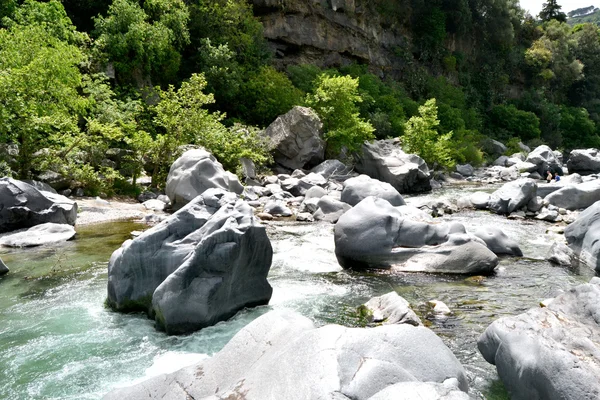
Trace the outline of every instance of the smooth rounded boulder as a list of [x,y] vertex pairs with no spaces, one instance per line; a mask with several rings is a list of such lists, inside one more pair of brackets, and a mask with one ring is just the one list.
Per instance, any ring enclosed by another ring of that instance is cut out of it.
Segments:
[[174,162],[170,169],[167,179],[165,191],[171,202],[172,206],[176,209],[180,208],[194,199],[208,189],[215,188],[226,190],[239,194],[243,193],[243,187],[235,175],[225,171],[221,163],[219,163],[213,155],[204,149],[193,149],[185,152]]
[[387,324],[409,324],[415,326],[422,325],[421,320],[410,307],[410,304],[402,297],[395,292],[391,292],[384,295],[372,298],[362,306],[369,312],[369,322]]
[[357,157],[357,161],[355,167],[357,172],[390,184],[400,193],[415,193],[431,191],[430,174],[429,169],[425,161],[417,155],[405,153],[400,147],[400,143],[398,139],[391,139],[389,140],[380,140],[363,144],[361,153]]
[[564,208],[568,210],[573,210],[584,209],[590,206],[600,199],[600,180],[595,180],[573,185],[567,185],[546,196],[545,200],[550,204],[560,208]]
[[567,161],[567,166],[569,173],[578,173],[581,175],[588,175],[600,172],[600,151],[597,149],[592,148],[588,149],[580,149],[572,150]]
[[599,272],[600,272],[600,201],[598,201],[581,213],[575,221],[567,226],[564,233],[568,245],[582,262]]
[[0,232],[8,232],[20,229],[27,228],[46,223],[50,223],[75,225],[77,217],[77,203],[61,195],[45,191],[40,191],[33,186],[24,182],[10,178],[0,178]]
[[317,114],[310,108],[295,106],[290,111],[285,114],[280,116],[264,130],[264,134],[269,140],[269,144],[274,154],[274,160],[279,164],[292,170],[304,168],[306,166],[313,166],[318,164],[323,161],[325,150],[325,142],[322,137],[323,133],[323,126]]
[[403,324],[384,325],[373,328],[349,328],[337,325],[327,325],[317,329],[309,319],[290,311],[272,311],[253,321],[236,334],[222,350],[210,358],[171,374],[159,376],[128,388],[117,389],[105,396],[104,400],[173,399],[177,398],[212,399],[240,399],[253,400],[276,399],[297,400],[320,399],[344,399],[367,400],[392,385],[404,382],[414,383],[425,382],[441,384],[452,378],[454,387],[466,393],[468,389],[468,380],[463,367],[441,339],[426,327]]
[[589,283],[577,286],[551,300],[547,306],[534,308],[520,315],[501,318],[493,322],[478,339],[478,347],[485,360],[495,365],[500,378],[509,392],[512,399],[519,400],[543,399],[588,400],[598,399],[600,395],[600,278],[594,277]]
[[383,268],[397,271],[468,274],[487,274],[492,273],[498,262],[497,256],[487,248],[483,242],[467,234],[463,225],[458,223],[434,224],[404,218],[401,212],[384,199],[369,197],[341,216],[334,228],[335,251],[338,261],[343,268],[350,269]]
[[158,326],[169,334],[180,334],[197,330],[229,318],[242,308],[267,304],[273,291],[266,278],[271,265],[273,251],[264,227],[254,217],[252,208],[233,194],[217,189],[210,189],[189,203],[167,219],[132,240],[128,240],[112,254],[108,267],[108,291],[107,304],[115,310],[124,312],[144,311],[155,320]]
[[489,249],[497,255],[502,255],[523,256],[523,253],[516,241],[510,238],[499,228],[490,226],[483,226],[472,232],[475,236],[483,240]]
[[341,195],[341,201],[353,206],[359,203],[366,198],[370,196],[383,199],[387,201],[394,206],[401,206],[406,204],[400,193],[388,183],[373,179],[366,175],[360,175],[360,176],[349,179],[345,181]]
[[45,245],[55,244],[67,241],[73,238],[77,234],[73,226],[66,224],[45,223],[33,227],[0,235],[0,246],[15,247],[31,247]]
[[527,157],[525,161],[528,163],[534,164],[537,168],[536,170],[541,176],[545,177],[548,170],[549,170],[553,173],[556,172],[560,175],[563,175],[562,164],[559,158],[556,157],[556,155],[549,146],[545,145],[540,145],[530,152]]
[[525,178],[504,184],[501,188],[492,193],[488,205],[489,209],[499,214],[509,214],[527,205],[531,200],[537,196],[537,185],[534,180]]

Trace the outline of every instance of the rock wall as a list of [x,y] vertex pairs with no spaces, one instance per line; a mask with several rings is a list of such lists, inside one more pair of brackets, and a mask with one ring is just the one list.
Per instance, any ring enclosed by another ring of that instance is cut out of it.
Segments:
[[[253,0],[255,14],[264,25],[264,35],[270,42],[281,66],[308,63],[323,66],[337,66],[359,61],[383,70],[391,67],[394,50],[407,46],[407,34],[401,23],[386,19],[379,9],[376,2],[364,0]],[[410,9],[407,9],[406,21],[410,19]]]

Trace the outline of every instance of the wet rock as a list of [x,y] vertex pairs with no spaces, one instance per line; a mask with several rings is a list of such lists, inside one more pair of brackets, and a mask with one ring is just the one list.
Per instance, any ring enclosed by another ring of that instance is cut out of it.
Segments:
[[166,193],[175,209],[179,208],[186,204],[208,189],[215,188],[231,191],[238,194],[242,193],[243,189],[236,176],[226,172],[221,165],[212,154],[203,149],[193,149],[187,151],[173,163],[168,174],[166,186]]
[[598,149],[589,148],[591,149],[579,149],[571,151],[567,164],[568,169],[570,173],[578,173],[582,175],[588,175],[600,172],[600,153]]
[[420,318],[417,316],[411,308],[409,303],[395,292],[391,292],[382,296],[372,298],[368,302],[363,305],[369,312],[369,322],[377,323],[381,323],[385,325],[392,324],[407,324],[415,326],[422,325]]
[[110,258],[108,269],[108,293],[107,304],[118,312],[144,311],[155,320],[158,326],[169,334],[179,334],[194,331],[227,319],[241,309],[268,303],[273,291],[266,279],[272,260],[272,248],[264,228],[253,216],[253,209],[233,194],[219,189],[208,189],[166,220],[146,231],[135,239],[126,241]]
[[575,253],[568,246],[563,243],[558,242],[554,242],[549,251],[549,253],[546,259],[549,261],[559,265],[571,266],[575,258]]
[[501,318],[490,325],[478,340],[478,348],[485,359],[490,363],[495,364],[500,377],[513,399],[597,399],[600,391],[600,327],[598,322],[600,313],[600,278],[592,278],[590,283],[577,286],[558,296],[545,307],[532,309],[518,316]]
[[375,268],[392,269],[396,271],[471,274],[485,274],[493,271],[498,262],[497,256],[486,247],[465,233],[464,226],[458,223],[442,224],[430,224],[403,218],[400,212],[383,199],[369,197],[341,216],[334,228],[335,250],[338,261],[342,267],[353,269]]
[[545,198],[549,204],[569,210],[574,210],[587,208],[600,199],[600,180],[596,180],[575,185],[568,185],[550,194]]
[[330,196],[324,196],[319,198],[316,204],[317,208],[313,215],[314,219],[320,221],[325,221],[333,223],[337,222],[340,217],[346,212],[352,208],[352,207],[344,202],[339,201],[335,199]]
[[[212,398],[232,398],[241,396],[248,400],[279,399],[291,400],[348,398],[366,400],[375,395],[385,399],[385,394],[378,393],[397,383],[433,382],[441,384],[451,378],[456,380],[454,385],[464,392],[468,392],[468,381],[464,370],[454,355],[432,331],[424,327],[405,324],[384,325],[373,328],[349,328],[336,325],[328,325],[318,328],[307,318],[289,311],[272,311],[253,321],[236,334],[222,350],[210,358],[172,374],[156,377],[135,386],[116,390],[108,394],[105,399],[131,400],[188,397],[199,399]],[[290,377],[294,377],[294,384],[290,387]]]
[[8,267],[5,264],[2,260],[1,258],[0,260],[0,276],[7,274],[9,271]]
[[565,237],[569,246],[581,261],[597,271],[600,272],[600,200],[581,213],[578,218],[565,229]]
[[491,226],[483,226],[475,230],[473,234],[484,241],[488,248],[497,255],[502,255],[523,256],[522,251],[516,241],[510,238],[499,228]]
[[452,312],[448,306],[443,302],[438,300],[430,300],[432,301],[428,301],[428,306],[432,307],[432,311],[436,314],[444,316],[447,316],[452,314]]
[[323,133],[322,131],[323,125],[316,113],[310,108],[296,106],[286,114],[280,116],[265,130],[264,134],[269,138],[270,146],[274,153],[274,158],[277,163],[292,170],[302,168],[306,166],[316,165],[323,161],[325,149],[325,142],[322,137]]
[[33,227],[2,234],[0,236],[0,246],[15,247],[30,247],[53,244],[64,242],[73,238],[76,233],[74,227],[67,224],[45,223]]
[[361,175],[355,178],[351,178],[344,182],[344,186],[341,195],[341,201],[342,201],[353,206],[357,204],[367,197],[372,196],[386,200],[393,206],[400,206],[406,204],[402,196],[391,184],[374,179],[373,179],[366,175]]
[[532,179],[520,179],[506,184],[492,194],[489,203],[489,209],[499,214],[509,214],[518,209],[528,204],[531,199],[536,197],[537,185]]
[[53,193],[45,191],[40,191],[34,187],[24,182],[10,178],[0,178],[0,203],[2,206],[0,209],[0,232],[6,232],[29,227],[49,222],[59,224],[64,224],[75,225],[77,214],[77,204],[71,200],[63,196]]
[[355,167],[357,172],[368,175],[372,178],[391,184],[399,193],[415,193],[429,191],[431,190],[429,169],[425,161],[416,155],[404,153],[401,148],[397,139],[391,140],[379,140],[372,143],[365,143],[362,148],[362,153],[358,159]]

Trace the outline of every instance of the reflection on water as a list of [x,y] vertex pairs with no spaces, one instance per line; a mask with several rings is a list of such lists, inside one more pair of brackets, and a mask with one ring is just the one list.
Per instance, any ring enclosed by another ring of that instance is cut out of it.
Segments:
[[[485,224],[497,226],[520,243],[525,255],[522,259],[503,258],[495,276],[476,278],[421,274],[361,273],[342,271],[334,257],[333,226],[329,224],[298,224],[291,222],[271,223],[267,230],[276,251],[269,278],[274,290],[271,306],[241,312],[231,320],[186,336],[170,337],[154,330],[152,322],[143,315],[114,314],[103,307],[106,289],[106,267],[109,256],[139,225],[123,222],[79,228],[77,240],[60,246],[25,250],[3,250],[0,255],[11,269],[10,274],[0,279],[0,399],[96,399],[112,388],[152,375],[173,370],[215,353],[243,326],[271,308],[287,308],[296,310],[321,324],[336,323],[359,325],[354,309],[372,297],[395,290],[409,301],[430,328],[440,335],[467,369],[474,394],[496,399],[507,398],[493,366],[486,363],[476,350],[476,339],[495,318],[522,312],[564,289],[589,280],[594,272],[585,267],[575,270],[549,265],[544,258],[555,236],[546,233],[547,222],[515,221],[484,212],[465,212],[442,219],[463,222],[468,229]],[[434,318],[425,304],[433,298],[445,302],[455,314],[443,320]]]

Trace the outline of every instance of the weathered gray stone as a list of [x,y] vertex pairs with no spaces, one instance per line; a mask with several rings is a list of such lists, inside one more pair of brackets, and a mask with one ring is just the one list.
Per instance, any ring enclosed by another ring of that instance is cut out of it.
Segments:
[[536,216],[535,218],[539,220],[544,220],[550,222],[556,222],[561,220],[562,219],[558,211],[558,209],[551,209],[547,207],[543,207]]
[[590,283],[577,286],[558,296],[545,307],[532,309],[518,316],[501,318],[490,325],[478,340],[478,348],[485,359],[496,366],[500,378],[514,400],[544,399],[587,400],[597,399],[600,395],[600,278],[593,278]]
[[118,389],[105,396],[105,400],[174,399],[208,399],[243,398],[249,400],[280,399],[292,400],[309,399],[347,399],[366,400],[394,384],[404,382],[427,382],[442,383],[451,378],[456,379],[454,386],[465,392],[468,390],[468,381],[464,370],[454,355],[432,331],[424,327],[401,324],[386,325],[373,328],[349,328],[336,325],[327,325],[317,329],[309,319],[288,311],[272,311],[256,319],[236,334],[222,350],[210,358],[174,373],[157,377],[128,388]]
[[483,226],[475,230],[473,234],[483,240],[489,249],[497,255],[503,255],[524,256],[517,242],[510,238],[499,228],[491,226]]
[[264,208],[264,212],[268,213],[274,216],[288,217],[294,214],[292,212],[283,201],[279,200],[270,200],[265,204]]
[[138,195],[137,200],[141,203],[143,203],[149,200],[156,199],[158,196],[158,194],[154,192],[148,190],[143,192]]
[[343,215],[346,212],[352,207],[344,202],[339,201],[335,199],[330,196],[324,196],[319,198],[316,204],[317,208],[313,215],[315,220],[320,220],[334,223],[338,221],[339,217]]
[[0,233],[26,228],[49,222],[59,224],[64,224],[75,225],[77,214],[77,204],[65,197],[51,192],[41,191],[26,183],[10,178],[0,178]]
[[56,172],[48,170],[41,173],[37,176],[37,180],[41,182],[45,183],[52,187],[56,191],[60,191],[66,189],[68,189],[71,183],[71,180]]
[[454,273],[464,274],[473,273],[483,274],[492,272],[498,262],[498,257],[485,246],[466,234],[463,225],[457,223],[445,224],[430,224],[403,218],[400,212],[383,199],[369,197],[341,216],[334,228],[335,250],[338,261],[342,267],[354,269],[373,268],[391,268],[396,271]]
[[310,172],[315,173],[322,175],[326,179],[330,179],[342,181],[352,176],[350,173],[352,169],[344,164],[340,161],[335,159],[325,160],[320,164],[312,168]]
[[565,228],[565,237],[569,246],[581,261],[600,273],[600,200],[581,213],[576,220]]
[[488,205],[489,209],[499,214],[509,214],[518,209],[528,204],[530,200],[536,197],[537,183],[530,179],[520,179],[516,181],[507,183],[492,194]]
[[575,253],[568,246],[563,243],[555,242],[551,247],[548,256],[545,258],[549,261],[560,265],[571,266],[575,258]]
[[355,167],[357,172],[368,175],[372,178],[391,184],[398,192],[403,193],[423,192],[431,190],[429,169],[425,161],[416,155],[404,153],[400,147],[398,139],[392,140],[379,140],[372,143],[365,143],[362,148],[362,153],[358,159]]
[[227,173],[213,155],[203,149],[193,149],[187,151],[173,163],[168,174],[166,186],[166,193],[175,209],[179,208],[191,201],[208,189],[215,188],[231,191],[238,194],[242,194],[243,188],[235,175]]
[[[34,180],[24,180],[22,181],[28,184],[29,184],[34,187],[38,190],[41,191],[51,192],[52,193],[57,194],[57,191],[48,184],[47,183]],[[68,188],[67,191],[68,189],[70,193],[70,191]]]
[[490,193],[482,192],[478,191],[470,195],[469,200],[473,207],[477,209],[485,209],[488,207],[491,197]]
[[162,211],[165,209],[166,205],[163,201],[156,199],[152,199],[144,202],[142,204],[147,210],[158,211]]
[[423,325],[422,324],[420,319],[410,307],[410,304],[402,297],[395,292],[391,292],[381,296],[372,298],[363,306],[370,311],[369,322],[386,324],[407,324],[415,326]]
[[595,180],[574,185],[567,185],[550,194],[545,198],[548,203],[560,208],[564,208],[568,210],[572,210],[583,209],[588,207],[600,199],[600,180]]
[[499,157],[493,162],[493,165],[498,166],[505,167],[508,165],[506,165],[509,158],[507,156],[503,155]]
[[[563,175],[562,164],[559,159],[557,159],[554,153],[551,148],[545,145],[541,145],[536,148],[527,155],[526,161],[533,164],[537,166],[536,170],[541,176],[545,177],[548,170],[559,173],[559,175]],[[532,170],[527,172],[533,172]]]
[[266,129],[264,133],[269,139],[271,149],[273,149],[275,161],[281,165],[292,170],[319,164],[324,159],[325,143],[322,137],[322,124],[316,113],[310,108],[296,106],[286,114],[280,116]]
[[539,196],[537,196],[533,198],[528,202],[527,207],[528,210],[533,212],[537,212],[542,209],[543,205],[543,199]]
[[430,382],[403,382],[392,385],[372,396],[367,400],[413,400],[417,399],[428,400],[470,400],[469,395],[459,389],[457,380],[452,378],[445,381],[443,384]]
[[502,155],[507,151],[507,147],[502,143],[498,141],[491,139],[487,138],[480,143],[480,144],[485,152],[491,155],[494,155],[498,156]]
[[456,165],[456,171],[462,175],[466,177],[468,177],[474,175],[475,171],[475,170],[470,164],[466,164],[462,165],[458,164],[460,165]]
[[0,246],[15,247],[30,247],[53,244],[60,243],[72,239],[76,233],[74,227],[67,224],[45,223],[30,228],[18,230],[8,233],[0,234]]
[[209,189],[164,221],[143,233],[133,240],[126,241],[110,258],[108,269],[108,304],[114,309],[120,311],[144,311],[170,334],[178,334],[200,329],[231,317],[240,309],[268,303],[272,290],[266,279],[272,261],[272,248],[264,228],[253,216],[252,208],[233,194],[219,189]]
[[576,172],[582,175],[588,175],[600,172],[600,153],[598,149],[589,148],[591,149],[579,149],[571,151],[567,163],[568,171],[572,174]]
[[241,157],[243,158],[240,158],[240,163],[242,167],[242,172],[245,178],[254,179],[257,177],[256,172],[256,167],[253,161],[252,160],[245,157]]
[[357,204],[367,197],[372,196],[386,200],[394,206],[400,206],[406,204],[402,196],[391,184],[374,179],[372,179],[366,175],[360,175],[360,176],[346,180],[345,180],[340,200],[353,206]]

